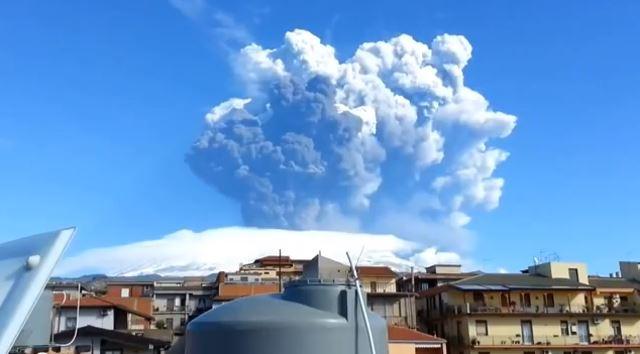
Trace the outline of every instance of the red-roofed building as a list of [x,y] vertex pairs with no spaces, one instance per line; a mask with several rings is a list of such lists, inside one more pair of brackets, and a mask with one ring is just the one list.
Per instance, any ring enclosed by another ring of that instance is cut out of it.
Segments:
[[389,354],[446,354],[446,340],[414,330],[403,327],[395,326],[388,326]]
[[300,278],[303,273],[303,266],[308,260],[293,259],[288,256],[283,256],[271,255],[256,259],[253,263],[242,265],[239,270],[240,273],[249,272],[249,273],[264,272],[273,272],[277,278],[281,274],[283,282]]
[[79,313],[78,310],[78,299],[65,299],[62,294],[57,294],[54,298],[54,333],[60,332],[78,327],[91,326],[112,330],[141,330],[150,328],[151,322],[155,319],[150,314],[134,309],[122,304],[110,301],[103,297],[86,296],[79,299]]

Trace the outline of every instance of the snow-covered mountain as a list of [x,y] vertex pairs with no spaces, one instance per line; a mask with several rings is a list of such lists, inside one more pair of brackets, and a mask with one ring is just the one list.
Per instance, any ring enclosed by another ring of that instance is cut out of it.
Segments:
[[260,257],[278,254],[280,249],[283,255],[301,259],[310,259],[320,252],[325,256],[347,264],[346,251],[355,256],[363,253],[359,264],[384,264],[399,270],[415,266],[422,266],[438,263],[460,263],[461,259],[456,253],[442,252],[433,247],[423,247],[416,243],[391,235],[383,235],[326,231],[299,231],[232,227],[195,232],[190,230],[181,230],[158,239],[110,247],[91,249],[64,259],[56,270],[56,275],[76,275],[92,273],[126,276],[157,274],[168,276],[206,275],[220,271],[236,271],[240,264],[249,263]]

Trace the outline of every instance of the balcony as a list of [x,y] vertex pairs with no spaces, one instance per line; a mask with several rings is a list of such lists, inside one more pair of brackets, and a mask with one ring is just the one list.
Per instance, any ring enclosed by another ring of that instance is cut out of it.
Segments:
[[603,305],[596,306],[595,311],[596,313],[607,314],[635,314],[639,313],[638,307],[635,303],[633,304],[623,304],[615,306],[602,304]]
[[153,311],[155,312],[153,313],[185,313],[188,309],[184,306],[168,306],[160,308],[158,307],[154,307]]
[[529,347],[555,348],[587,346],[600,347],[640,347],[640,336],[613,336],[597,337],[592,335],[584,336],[573,335],[567,336],[535,336],[529,340],[524,340],[521,335],[517,334],[513,336],[484,336],[474,337],[469,340],[464,340],[458,337],[451,338],[452,343],[458,343],[475,348]]
[[560,305],[552,307],[546,307],[534,306],[530,307],[514,306],[507,307],[485,306],[472,304],[462,305],[451,305],[445,304],[442,316],[437,309],[431,311],[431,317],[464,315],[479,314],[495,314],[499,315],[520,314],[536,315],[537,314],[544,315],[555,314],[559,315],[568,314],[591,314],[593,313],[589,307],[583,305],[579,306]]
[[405,327],[410,328],[411,327],[406,316],[383,316],[386,320],[389,325],[396,326]]

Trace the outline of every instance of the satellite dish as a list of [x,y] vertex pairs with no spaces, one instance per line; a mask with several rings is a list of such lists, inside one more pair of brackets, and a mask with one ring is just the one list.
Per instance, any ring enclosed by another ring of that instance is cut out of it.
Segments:
[[75,227],[27,237],[0,244],[0,353],[8,353],[26,322],[39,299],[58,261],[69,244],[76,231]]

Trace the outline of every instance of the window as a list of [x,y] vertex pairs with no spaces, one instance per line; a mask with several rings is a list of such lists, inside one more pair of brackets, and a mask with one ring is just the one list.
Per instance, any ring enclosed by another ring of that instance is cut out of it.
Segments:
[[526,307],[531,307],[531,296],[529,293],[525,293],[520,295],[521,306]]
[[625,305],[628,304],[629,300],[628,296],[620,296],[620,300],[621,304]]
[[549,293],[545,294],[545,307],[550,308],[556,307],[555,306],[555,302],[553,293]]
[[248,280],[248,277],[246,276],[241,276],[240,279],[240,281],[245,282],[249,281]]
[[166,325],[167,329],[173,329],[174,327],[173,318],[167,318],[166,321]]
[[617,337],[623,336],[622,335],[621,321],[611,321],[611,326],[613,330],[613,335]]
[[477,320],[476,323],[476,335],[479,336],[487,336],[488,334],[488,325],[487,321],[481,320]]
[[564,336],[569,336],[570,334],[569,329],[569,325],[568,321],[561,321],[560,325],[561,329],[561,335]]
[[65,327],[67,330],[74,329],[76,329],[75,328],[77,324],[77,318],[75,317],[67,317],[65,320]]
[[124,352],[121,350],[106,350],[102,352],[105,354],[121,354]]
[[473,300],[476,305],[479,305],[484,306],[485,304],[484,294],[480,292],[474,292],[473,295]]
[[531,345],[534,343],[533,332],[533,328],[532,321],[521,321],[522,340],[522,344],[527,345]]
[[128,298],[130,295],[130,289],[128,288],[121,288],[121,297],[124,298]]
[[370,290],[372,293],[376,293],[377,291],[377,283],[374,281],[373,280],[370,284]]
[[576,268],[569,268],[569,278],[574,281],[578,282],[580,281],[579,276],[578,269]]
[[509,307],[509,299],[507,294],[503,293],[501,295],[501,306],[504,307]]

